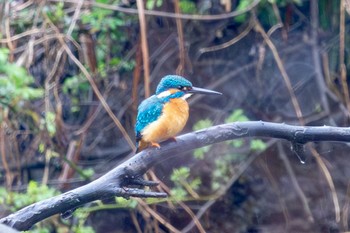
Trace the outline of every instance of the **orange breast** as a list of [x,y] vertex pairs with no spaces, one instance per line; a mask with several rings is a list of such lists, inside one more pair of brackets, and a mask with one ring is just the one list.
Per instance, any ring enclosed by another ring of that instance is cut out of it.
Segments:
[[146,142],[160,142],[176,136],[184,127],[188,119],[189,113],[189,108],[188,104],[185,100],[181,99],[172,99],[167,103],[165,104],[163,109],[162,116],[156,121],[150,124],[143,130],[142,135],[142,139]]

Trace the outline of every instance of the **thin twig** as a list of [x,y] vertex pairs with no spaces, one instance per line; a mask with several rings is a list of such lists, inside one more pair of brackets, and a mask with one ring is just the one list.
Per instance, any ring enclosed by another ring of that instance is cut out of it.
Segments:
[[106,102],[98,88],[96,84],[89,73],[86,69],[81,63],[74,55],[69,48],[65,45],[64,47],[68,55],[79,68],[83,73],[88,80],[94,92],[98,98],[104,108],[108,114],[112,119],[119,129],[132,150],[136,149],[134,144],[127,132],[120,122],[114,114],[107,103]]
[[347,189],[345,197],[346,197],[344,205],[342,209],[342,220],[343,228],[344,230],[348,230],[348,224],[349,214],[350,198],[350,184],[348,181],[347,188]]
[[[9,60],[11,62],[13,62],[14,58],[14,49],[15,47],[10,39],[11,38],[10,25],[10,17],[6,17],[5,24],[5,33],[6,37],[7,45],[10,51],[10,55]],[[5,14],[11,15],[10,3],[11,4],[10,2],[6,2],[5,5]]]
[[77,21],[79,19],[79,15],[83,4],[84,2],[84,0],[79,0],[76,5],[74,14],[71,21],[70,25],[67,31],[67,35],[69,35],[70,36],[73,31]]
[[[7,161],[5,142],[5,129],[6,125],[5,121],[2,121],[0,127],[0,150],[2,163],[4,167],[5,171],[6,181],[6,185],[7,187],[11,187],[12,181],[12,177],[13,177]],[[7,115],[6,111],[5,111],[2,109],[0,109],[2,112],[2,118],[8,118],[4,115]]]
[[260,33],[269,47],[275,59],[277,65],[280,71],[288,91],[291,98],[292,103],[298,119],[302,126],[304,123],[302,112],[299,103],[295,94],[289,77],[284,67],[283,63],[275,46],[263,28],[260,24],[260,23],[256,18],[255,22],[256,22],[255,26],[256,30]]
[[289,221],[290,217],[288,211],[284,197],[284,196],[281,195],[281,191],[278,186],[277,183],[276,179],[272,174],[266,162],[267,161],[262,161],[261,157],[260,159],[258,159],[262,162],[260,164],[263,170],[265,171],[267,178],[269,181],[271,185],[272,189],[277,197],[279,204],[281,207],[285,220],[285,225],[286,223],[285,230],[287,233],[290,225]]
[[308,218],[308,221],[313,222],[314,222],[314,219],[312,214],[306,197],[298,182],[296,178],[296,176],[292,167],[290,164],[290,161],[289,161],[283,148],[281,143],[279,142],[277,142],[278,154],[281,159],[286,170],[292,182],[292,184],[299,197],[305,212]]
[[190,216],[197,227],[200,233],[204,233],[206,232],[202,225],[197,217],[193,212],[185,203],[181,201],[177,201],[177,202]]
[[[180,18],[176,18],[176,24],[178,37],[179,55],[179,64],[176,70],[176,73],[179,75],[184,75],[185,63],[186,54],[185,53],[184,37],[183,32],[182,21]],[[176,14],[180,14],[181,12],[179,4],[179,0],[174,0],[174,4],[175,12]]]
[[138,13],[140,26],[141,38],[141,45],[143,61],[144,72],[144,76],[145,96],[146,98],[150,96],[150,82],[149,77],[150,73],[149,66],[149,55],[147,39],[147,33],[146,20],[144,11],[143,0],[137,0]]
[[324,111],[328,114],[330,110],[329,105],[329,103],[326,95],[327,91],[327,87],[326,86],[324,77],[321,66],[320,55],[318,44],[318,33],[319,21],[318,19],[319,15],[318,0],[311,0],[310,2],[311,28],[311,36],[312,56],[314,64],[314,69],[316,73],[316,78],[318,87],[320,91],[320,98]]
[[253,20],[251,20],[246,28],[238,35],[232,39],[222,44],[213,46],[212,47],[202,48],[198,51],[202,54],[202,53],[211,52],[226,48],[230,46],[231,46],[239,41],[245,37],[251,30],[254,26],[254,24]]
[[340,28],[339,35],[339,54],[340,70],[340,74],[343,91],[344,96],[344,100],[346,104],[348,110],[350,113],[350,104],[349,91],[347,81],[347,72],[345,62],[345,9],[344,4],[345,6],[344,0],[340,0],[340,20],[339,24]]
[[308,147],[316,160],[322,171],[325,177],[331,191],[331,194],[334,206],[336,223],[340,221],[340,208],[339,201],[335,187],[332,177],[327,167],[319,154],[313,146],[309,145]]
[[[134,150],[136,149],[134,144],[125,129],[117,118],[112,111],[99,90],[95,82],[90,74],[80,61],[77,59],[65,42],[63,38],[66,38],[66,34],[62,37],[57,37],[58,41],[59,41],[66,52],[67,54],[72,60],[79,68],[85,76],[89,82],[94,92],[104,108],[108,114],[110,116],[121,132],[123,136],[133,151]],[[58,29],[52,24],[51,24],[55,31],[58,33]],[[67,38],[71,38],[68,35]]]
[[136,211],[130,210],[130,215],[133,223],[136,229],[137,233],[142,233],[142,231],[139,223],[138,222],[135,212]]
[[5,39],[0,39],[0,43],[7,43],[15,41],[27,36],[31,36],[37,34],[39,34],[45,32],[38,28],[33,28],[33,29],[25,31],[26,32],[19,33],[15,35],[10,37],[6,37]]
[[167,221],[165,220],[163,216],[162,216],[157,212],[150,208],[148,204],[146,204],[143,200],[139,199],[138,202],[142,207],[158,221],[172,232],[177,233],[182,233]]

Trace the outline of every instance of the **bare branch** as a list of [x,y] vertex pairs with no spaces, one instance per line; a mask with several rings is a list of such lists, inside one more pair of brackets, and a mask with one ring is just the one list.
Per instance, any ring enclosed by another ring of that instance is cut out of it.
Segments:
[[116,196],[121,196],[127,198],[131,196],[136,197],[166,197],[165,193],[146,191],[134,187],[130,188],[129,185],[153,186],[158,183],[141,180],[142,175],[149,169],[156,164],[175,156],[181,153],[211,144],[239,138],[250,137],[264,137],[284,139],[289,141],[293,144],[304,144],[308,142],[331,141],[350,142],[350,128],[322,126],[321,127],[293,126],[282,123],[273,123],[258,121],[253,121],[249,122],[239,122],[226,124],[215,126],[202,130],[186,134],[178,137],[176,142],[170,141],[162,143],[160,149],[152,148],[147,149],[137,154],[107,173],[103,176],[88,184],[57,196],[35,203],[16,212],[4,218],[0,219],[0,222],[20,230],[28,230],[31,226],[40,221],[55,214],[63,214],[72,212],[77,208],[89,202],[108,198]]

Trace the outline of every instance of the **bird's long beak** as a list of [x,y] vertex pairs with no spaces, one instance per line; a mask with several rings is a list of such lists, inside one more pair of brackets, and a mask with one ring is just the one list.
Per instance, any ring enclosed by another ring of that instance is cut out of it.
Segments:
[[192,87],[192,89],[187,91],[187,93],[200,94],[216,95],[222,95],[222,93],[206,89],[202,88],[194,87]]

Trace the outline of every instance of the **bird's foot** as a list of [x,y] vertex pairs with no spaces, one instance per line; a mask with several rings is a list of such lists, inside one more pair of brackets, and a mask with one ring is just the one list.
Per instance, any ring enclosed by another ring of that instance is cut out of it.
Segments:
[[157,143],[153,142],[149,143],[151,144],[151,147],[158,147],[156,148],[160,149],[160,145]]

